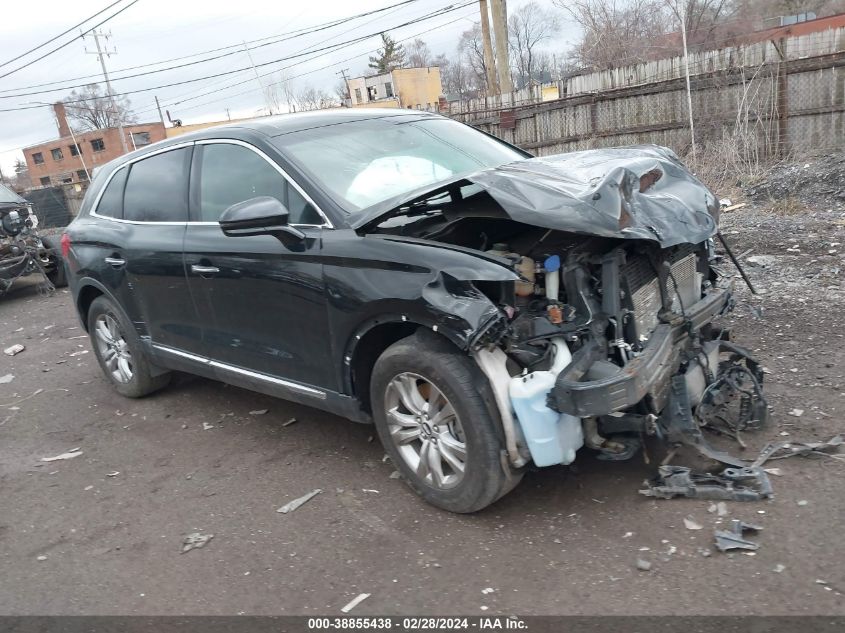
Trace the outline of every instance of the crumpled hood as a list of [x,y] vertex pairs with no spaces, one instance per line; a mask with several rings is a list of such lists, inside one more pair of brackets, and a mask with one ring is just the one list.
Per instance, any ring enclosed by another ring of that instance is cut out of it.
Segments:
[[511,219],[527,224],[552,229],[615,238],[654,240],[664,248],[683,243],[699,243],[716,234],[719,208],[717,197],[684,167],[676,155],[668,148],[649,145],[590,150],[528,159],[481,171],[411,193],[403,200],[394,199],[366,210],[353,223],[354,228],[369,225],[383,215],[463,180],[479,185],[497,202]]

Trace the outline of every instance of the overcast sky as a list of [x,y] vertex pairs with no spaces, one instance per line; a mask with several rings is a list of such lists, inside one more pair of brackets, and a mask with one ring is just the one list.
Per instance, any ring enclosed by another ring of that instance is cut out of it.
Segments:
[[[275,0],[246,0],[230,1],[140,0],[101,27],[112,35],[108,45],[118,52],[106,60],[115,92],[139,90],[245,68],[231,75],[128,95],[139,122],[156,121],[155,95],[172,116],[188,123],[226,119],[227,107],[233,118],[261,114],[263,95],[244,51],[201,64],[119,81],[121,75],[150,71],[227,52],[223,51],[176,61],[169,60],[240,43],[280,35],[396,4],[401,0]],[[9,173],[15,159],[22,157],[21,148],[58,137],[52,110],[33,102],[52,102],[67,96],[72,86],[99,79],[76,79],[101,73],[97,57],[85,52],[94,49],[94,41],[88,36],[43,59],[0,80],[0,110],[36,105],[31,109],[0,113],[0,168]],[[258,65],[388,29],[396,40],[411,40],[417,35],[428,43],[433,54],[444,52],[454,57],[458,36],[478,19],[477,3],[403,28],[393,27],[446,7],[463,4],[467,0],[417,0],[409,4],[355,20],[345,20],[339,26],[261,47],[250,44],[252,59]],[[44,0],[37,2],[4,2],[0,24],[0,64],[47,40],[109,5],[110,0],[79,0],[69,5],[66,1]],[[320,52],[259,67],[260,74],[286,72],[298,89],[310,84],[334,93],[338,71],[348,68],[352,77],[365,72],[368,57],[379,45],[378,35],[335,51]],[[557,54],[569,48],[574,29],[567,23],[560,36],[546,47]],[[0,75],[12,70],[70,38],[69,34],[36,53],[0,67]],[[87,28],[132,1],[126,0],[90,22]],[[124,72],[120,69],[165,61],[160,65]],[[510,12],[529,0],[508,0]],[[33,85],[65,80],[63,84],[27,89]],[[26,96],[9,95],[50,89],[54,91]],[[540,0],[545,7],[552,7],[550,0]]]

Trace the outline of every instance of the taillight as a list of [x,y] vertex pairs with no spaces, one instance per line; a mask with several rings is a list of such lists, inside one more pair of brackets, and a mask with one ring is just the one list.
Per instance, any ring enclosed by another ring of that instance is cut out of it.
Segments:
[[65,260],[68,257],[71,245],[71,241],[70,237],[67,233],[63,233],[60,242],[62,255]]

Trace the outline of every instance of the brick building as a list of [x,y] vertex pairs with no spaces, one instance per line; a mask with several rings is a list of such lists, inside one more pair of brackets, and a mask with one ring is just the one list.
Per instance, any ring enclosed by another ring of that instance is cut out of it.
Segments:
[[[75,143],[67,122],[64,105],[56,102],[53,106],[56,115],[59,137],[54,140],[25,148],[23,152],[33,187],[85,182],[87,179],[85,169],[90,173],[96,168],[124,154],[118,128],[111,128],[75,133]],[[124,125],[124,131],[129,151],[165,139],[165,128],[161,122]]]

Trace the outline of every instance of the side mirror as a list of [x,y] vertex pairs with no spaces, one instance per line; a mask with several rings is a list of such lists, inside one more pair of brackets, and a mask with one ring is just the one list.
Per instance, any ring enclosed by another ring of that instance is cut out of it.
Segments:
[[280,238],[282,234],[290,235],[301,240],[305,238],[305,234],[295,228],[288,225],[289,211],[280,201],[273,197],[261,196],[244,201],[231,206],[222,213],[219,222],[221,229],[225,235],[232,237],[242,236],[271,235]]

